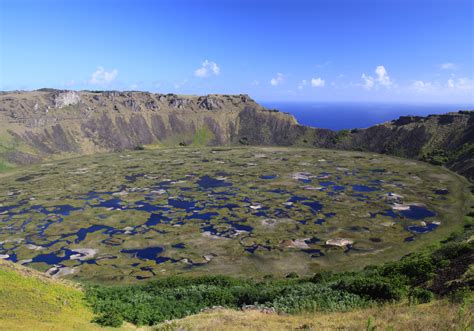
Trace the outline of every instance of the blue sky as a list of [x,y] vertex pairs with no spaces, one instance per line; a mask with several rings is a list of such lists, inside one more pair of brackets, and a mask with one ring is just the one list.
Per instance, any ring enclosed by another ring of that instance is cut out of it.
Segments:
[[29,0],[0,0],[0,90],[40,88],[146,90],[155,92],[189,94],[226,93],[246,93],[261,101],[360,101],[461,103],[474,105],[474,0],[312,0],[272,1],[268,0],[174,1]]

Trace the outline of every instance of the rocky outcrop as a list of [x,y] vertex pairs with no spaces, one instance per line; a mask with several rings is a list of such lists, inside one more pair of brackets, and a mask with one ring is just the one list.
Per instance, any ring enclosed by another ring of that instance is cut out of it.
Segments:
[[[80,155],[101,152],[125,150],[159,142],[164,145],[187,145],[197,141],[201,144],[212,145],[230,144],[235,134],[235,124],[241,111],[247,108],[263,112],[264,108],[245,95],[182,96],[173,94],[157,94],[144,92],[94,91],[83,91],[79,92],[48,89],[42,89],[37,91],[0,93],[0,138],[12,142],[17,153],[0,151],[0,158],[11,161],[22,160],[16,163],[35,162],[55,154]],[[195,140],[194,136],[203,130],[207,131],[206,140]]]
[[474,111],[461,111],[440,115],[430,115],[426,117],[410,116],[403,116],[396,120],[361,130],[353,130],[339,135],[336,144],[337,148],[362,150],[422,160],[437,165],[444,165],[474,181]]
[[0,149],[0,160],[21,164],[37,162],[57,153],[69,156],[133,149],[149,144],[174,145],[204,144],[209,146],[224,145],[258,145],[299,146],[368,151],[416,159],[447,166],[474,181],[474,112],[468,111],[423,117],[415,116],[403,116],[395,120],[365,129],[338,132],[299,125],[292,115],[264,108],[246,95],[222,95],[188,96],[142,92],[100,91],[68,91],[49,89],[27,92],[0,92],[0,147],[8,145],[12,147]]

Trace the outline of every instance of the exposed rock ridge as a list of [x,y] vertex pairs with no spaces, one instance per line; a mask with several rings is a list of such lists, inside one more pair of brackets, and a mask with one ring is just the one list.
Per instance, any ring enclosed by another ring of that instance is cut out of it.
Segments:
[[139,148],[143,145],[157,144],[164,145],[257,145],[302,146],[370,151],[422,160],[447,166],[474,181],[474,111],[468,111],[423,117],[417,116],[403,116],[395,120],[368,128],[338,132],[299,125],[292,115],[264,108],[246,95],[223,95],[189,96],[143,92],[97,91],[75,91],[43,89],[29,92],[20,91],[0,92],[0,161],[5,160],[12,163],[28,164],[59,154],[70,156]]

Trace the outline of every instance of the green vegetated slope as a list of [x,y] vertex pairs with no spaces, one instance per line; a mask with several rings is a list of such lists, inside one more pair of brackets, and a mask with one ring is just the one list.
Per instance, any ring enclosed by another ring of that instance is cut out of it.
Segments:
[[[99,325],[132,329],[133,325],[123,323],[127,321],[139,325],[154,325],[149,329],[160,330],[295,330],[347,329],[436,330],[469,330],[472,325],[474,271],[472,265],[473,253],[473,217],[466,217],[463,230],[452,235],[447,239],[420,252],[408,255],[399,261],[371,267],[359,272],[333,273],[320,273],[308,278],[299,278],[297,274],[289,274],[285,279],[268,279],[258,282],[249,280],[218,276],[191,278],[174,277],[139,285],[115,287],[87,286],[86,294],[78,287],[49,278],[38,272],[7,262],[0,262],[0,330],[98,330]],[[214,306],[219,306],[205,312],[200,311]],[[92,324],[92,310],[95,314],[93,321],[100,324]]]
[[[241,309],[267,313],[248,317],[222,310],[213,311],[211,316],[206,314],[161,326],[169,329],[182,327],[197,328],[225,323],[234,320],[237,324],[227,326],[231,329],[240,329],[275,326],[280,328],[306,324],[317,329],[318,323],[325,323],[327,327],[336,321],[340,327],[355,328],[365,322],[373,327],[380,326],[389,327],[399,330],[417,329],[423,320],[426,324],[422,329],[441,329],[468,330],[472,322],[474,271],[473,267],[474,245],[472,239],[474,226],[473,217],[466,217],[464,229],[446,239],[419,252],[408,255],[398,261],[367,267],[363,271],[339,273],[319,273],[309,278],[299,278],[296,273],[289,273],[285,279],[268,279],[257,281],[218,276],[208,276],[196,278],[173,277],[139,285],[116,287],[95,286],[88,289],[87,296],[94,310],[99,316],[96,321],[105,325],[119,326],[124,320],[139,325],[149,325],[198,313],[203,309],[216,306],[237,309]],[[271,316],[276,312],[298,316],[285,318]],[[269,321],[254,321],[269,315]],[[434,301],[432,305],[420,307],[416,306]],[[351,321],[348,316],[358,317]],[[361,322],[361,316],[368,320]]]
[[0,261],[0,330],[95,330],[100,327],[91,323],[93,315],[86,303],[83,291],[76,284],[52,279],[39,272],[8,262]]

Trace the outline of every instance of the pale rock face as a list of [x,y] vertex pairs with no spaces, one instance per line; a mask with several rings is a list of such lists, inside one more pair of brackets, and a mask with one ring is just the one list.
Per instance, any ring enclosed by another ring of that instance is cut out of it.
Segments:
[[54,98],[55,108],[62,108],[67,106],[74,105],[78,104],[81,100],[81,99],[78,93],[73,91],[68,91],[59,94]]
[[349,239],[339,238],[331,239],[326,241],[326,245],[331,246],[335,246],[342,247],[353,244],[354,241]]
[[73,249],[73,251],[79,254],[75,254],[71,255],[70,259],[73,260],[85,260],[89,259],[93,257],[97,254],[97,250],[96,249],[82,248]]

